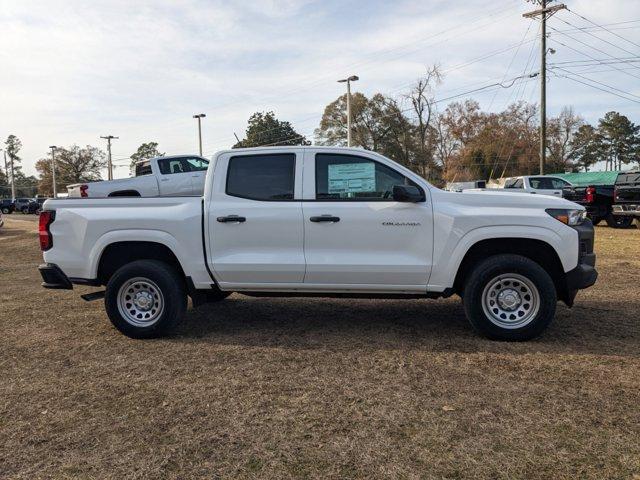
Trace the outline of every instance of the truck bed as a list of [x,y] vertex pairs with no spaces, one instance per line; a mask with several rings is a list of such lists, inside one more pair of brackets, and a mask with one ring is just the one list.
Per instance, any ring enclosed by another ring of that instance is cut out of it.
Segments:
[[99,259],[98,253],[108,244],[120,241],[157,241],[172,248],[184,268],[186,275],[192,277],[194,282],[208,285],[211,281],[205,267],[202,238],[202,197],[115,197],[111,198],[94,198],[47,200],[42,209],[55,211],[55,219],[50,228],[54,241],[53,248],[44,253],[47,262],[65,265],[66,274],[70,277],[90,280],[96,278]]

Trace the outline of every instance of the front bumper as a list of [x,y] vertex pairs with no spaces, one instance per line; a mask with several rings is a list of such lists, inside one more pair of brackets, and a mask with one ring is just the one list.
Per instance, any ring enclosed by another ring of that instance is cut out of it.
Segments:
[[617,204],[612,206],[612,212],[614,215],[625,216],[629,216],[640,217],[640,205],[635,205],[631,204],[627,205]]
[[43,279],[42,287],[50,289],[74,289],[71,281],[57,265],[49,263],[39,265],[38,269]]
[[587,288],[595,284],[598,274],[595,268],[596,258],[594,251],[594,228],[592,222],[588,220],[582,224],[574,227],[578,234],[579,256],[577,266],[565,274],[565,288],[561,299],[569,306],[572,306],[578,290]]

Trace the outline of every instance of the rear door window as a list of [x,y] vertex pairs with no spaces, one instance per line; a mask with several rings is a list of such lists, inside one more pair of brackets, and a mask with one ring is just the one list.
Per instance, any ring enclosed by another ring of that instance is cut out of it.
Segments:
[[295,154],[283,153],[279,154],[247,155],[230,157],[227,174],[226,189],[227,195],[255,200],[270,201],[280,201],[293,200],[294,196],[295,176]]

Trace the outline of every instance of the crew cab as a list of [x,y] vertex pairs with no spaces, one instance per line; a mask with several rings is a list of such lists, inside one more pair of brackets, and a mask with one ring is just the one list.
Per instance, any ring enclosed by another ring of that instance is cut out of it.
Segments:
[[67,186],[68,198],[80,198],[91,197],[98,198],[123,196],[128,197],[176,196],[185,195],[202,195],[204,188],[205,177],[209,161],[201,157],[193,155],[180,155],[176,156],[164,156],[138,162],[133,166],[134,177],[107,181],[72,184]]
[[622,172],[617,176],[614,189],[614,203],[612,207],[612,214],[618,219],[631,219],[635,218],[640,226],[640,171],[631,171],[627,172]]
[[48,200],[40,217],[39,236],[45,263],[39,267],[45,288],[72,289],[74,284],[106,287],[106,291],[87,294],[90,299],[104,294],[106,311],[113,325],[126,335],[139,339],[167,334],[186,312],[188,295],[195,305],[222,300],[233,292],[256,296],[294,296],[416,298],[462,297],[466,315],[476,330],[492,339],[523,340],[538,336],[553,319],[558,299],[571,306],[578,290],[592,285],[596,280],[593,227],[582,207],[562,199],[538,195],[509,195],[485,192],[448,192],[438,189],[408,169],[376,153],[359,149],[320,147],[270,147],[217,152],[208,168],[203,196]]
[[510,191],[516,191],[528,193],[562,197],[563,188],[571,185],[569,182],[561,178],[547,175],[543,176],[537,175],[539,176],[526,176],[512,177],[505,179],[504,188]]

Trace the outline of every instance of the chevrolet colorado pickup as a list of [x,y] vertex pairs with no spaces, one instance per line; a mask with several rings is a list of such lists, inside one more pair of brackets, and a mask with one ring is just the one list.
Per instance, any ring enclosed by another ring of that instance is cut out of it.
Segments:
[[203,196],[47,200],[40,218],[39,237],[45,263],[39,267],[45,288],[73,289],[73,284],[106,286],[106,291],[85,295],[93,299],[103,295],[107,314],[113,325],[128,337],[143,338],[167,334],[186,312],[188,295],[195,305],[222,300],[232,292],[256,296],[302,296],[390,298],[433,298],[460,295],[469,321],[477,331],[492,339],[525,340],[539,335],[553,319],[558,299],[571,306],[578,290],[591,286],[596,280],[593,227],[582,207],[560,198],[538,195],[509,195],[485,192],[447,192],[436,188],[408,169],[376,153],[358,149],[322,147],[271,147],[217,152],[208,168]]

